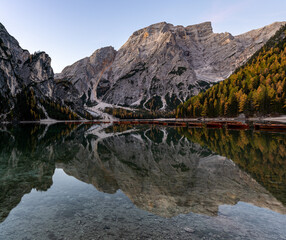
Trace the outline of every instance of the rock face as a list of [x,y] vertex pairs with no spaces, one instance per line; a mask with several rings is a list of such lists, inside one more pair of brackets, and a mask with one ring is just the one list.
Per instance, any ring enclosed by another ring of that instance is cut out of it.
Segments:
[[185,27],[177,26],[163,22],[148,27],[135,32],[117,52],[111,47],[102,48],[96,51],[89,57],[83,59],[66,68],[59,74],[54,75],[51,66],[51,58],[44,52],[38,52],[31,54],[26,50],[22,49],[16,39],[7,32],[4,26],[0,23],[0,120],[37,120],[45,118],[51,118],[63,120],[68,119],[93,118],[87,111],[95,112],[100,110],[95,117],[106,117],[102,113],[101,109],[107,106],[107,103],[120,106],[137,107],[150,110],[162,109],[171,110],[188,97],[210,86],[214,82],[222,80],[229,76],[237,68],[250,58],[285,22],[277,23],[237,36],[226,33],[218,34],[213,32],[210,22]]
[[[84,119],[90,117],[84,110],[83,105],[83,100],[78,98],[80,87],[80,83],[69,82],[65,81],[54,81],[54,74],[51,65],[51,58],[44,52],[38,52],[31,54],[26,50],[22,49],[16,39],[10,35],[2,24],[0,24],[0,121],[35,120],[51,118],[63,120],[66,119],[79,119],[81,115]],[[101,58],[97,58],[98,63],[104,64]]]
[[73,83],[79,94],[86,102],[99,100],[105,102],[123,106],[137,106],[147,109],[153,108],[171,109],[191,95],[196,94],[201,90],[209,87],[212,83],[225,79],[238,67],[244,63],[282,26],[286,22],[277,22],[260,29],[254,30],[238,36],[233,36],[229,33],[214,33],[210,22],[184,27],[161,22],[135,32],[117,52],[111,47],[98,50],[89,58],[83,59],[64,69],[62,73],[56,75],[56,79],[64,79]]
[[[69,82],[78,90],[79,94],[85,102],[90,104],[94,103],[97,99],[97,95],[101,96],[105,93],[105,89],[109,89],[110,87],[108,79],[109,79],[110,67],[115,58],[116,52],[113,47],[106,47],[95,51],[91,56],[80,60],[72,65],[67,67],[63,70],[61,74],[56,74],[55,78],[59,80],[65,80]],[[96,88],[98,85],[100,79],[100,87]]]
[[5,118],[5,114],[9,113],[14,107],[16,102],[15,97],[25,88],[32,87],[36,95],[41,95],[51,97],[53,92],[53,71],[51,67],[51,59],[46,53],[42,52],[31,54],[26,50],[22,49],[16,39],[9,35],[4,26],[0,23],[0,95],[1,101],[0,106],[0,110],[2,118]]

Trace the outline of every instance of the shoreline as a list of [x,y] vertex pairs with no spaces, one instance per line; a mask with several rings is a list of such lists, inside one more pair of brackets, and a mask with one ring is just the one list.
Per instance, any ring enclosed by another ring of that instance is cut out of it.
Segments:
[[[139,122],[149,121],[170,122],[225,122],[227,121],[232,122],[270,122],[285,123],[286,125],[286,115],[281,115],[283,116],[275,117],[261,117],[241,118],[237,117],[227,118],[176,118],[166,118],[144,119],[124,119],[112,120],[108,119],[94,120],[65,120],[45,119],[37,121],[20,121],[15,123],[18,124],[28,124],[30,123],[45,124],[68,123],[81,123],[90,122],[106,124],[107,123],[120,122],[124,122],[128,121],[130,122],[134,121]],[[0,122],[0,124],[13,124],[13,122]]]

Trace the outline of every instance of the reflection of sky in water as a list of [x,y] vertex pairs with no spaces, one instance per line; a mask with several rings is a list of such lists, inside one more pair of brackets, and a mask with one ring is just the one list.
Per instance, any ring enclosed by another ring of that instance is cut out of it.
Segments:
[[7,218],[0,226],[0,239],[98,239],[117,239],[124,238],[133,239],[137,237],[157,239],[173,239],[177,237],[181,239],[191,238],[199,239],[203,236],[210,239],[219,239],[223,238],[232,239],[286,239],[286,231],[285,226],[286,216],[267,209],[260,208],[247,203],[239,202],[235,206],[221,205],[219,209],[218,216],[214,217],[192,213],[179,215],[170,219],[160,217],[137,208],[122,191],[118,190],[115,194],[107,194],[97,191],[95,187],[77,180],[73,177],[66,175],[62,169],[56,169],[53,179],[53,185],[48,191],[44,192],[33,190],[28,194],[24,195],[19,205],[12,210]]

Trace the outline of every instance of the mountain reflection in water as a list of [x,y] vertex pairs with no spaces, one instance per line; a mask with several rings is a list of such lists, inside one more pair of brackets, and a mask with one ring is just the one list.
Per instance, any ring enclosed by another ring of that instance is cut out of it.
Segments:
[[68,174],[83,182],[94,185],[99,191],[112,194],[120,189],[137,207],[157,215],[168,218],[191,212],[212,216],[216,216],[220,205],[234,205],[240,201],[249,203],[284,214],[286,213],[285,196],[286,176],[285,172],[286,160],[286,134],[272,133],[255,133],[251,131],[232,131],[212,129],[157,128],[124,126],[109,126],[91,125],[58,124],[49,126],[26,124],[27,125],[1,127],[0,136],[0,222],[5,220],[9,213],[21,200],[24,194],[28,193],[34,188],[41,191],[46,191],[53,184],[52,177],[56,168],[61,168]]

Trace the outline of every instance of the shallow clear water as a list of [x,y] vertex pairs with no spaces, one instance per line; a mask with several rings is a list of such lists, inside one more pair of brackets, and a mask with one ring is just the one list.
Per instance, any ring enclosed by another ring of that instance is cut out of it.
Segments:
[[286,135],[279,133],[244,131],[230,131],[223,129],[212,129],[158,128],[124,126],[74,125],[61,124],[48,126],[38,125],[4,126],[0,132],[0,239],[286,239],[286,190]]

